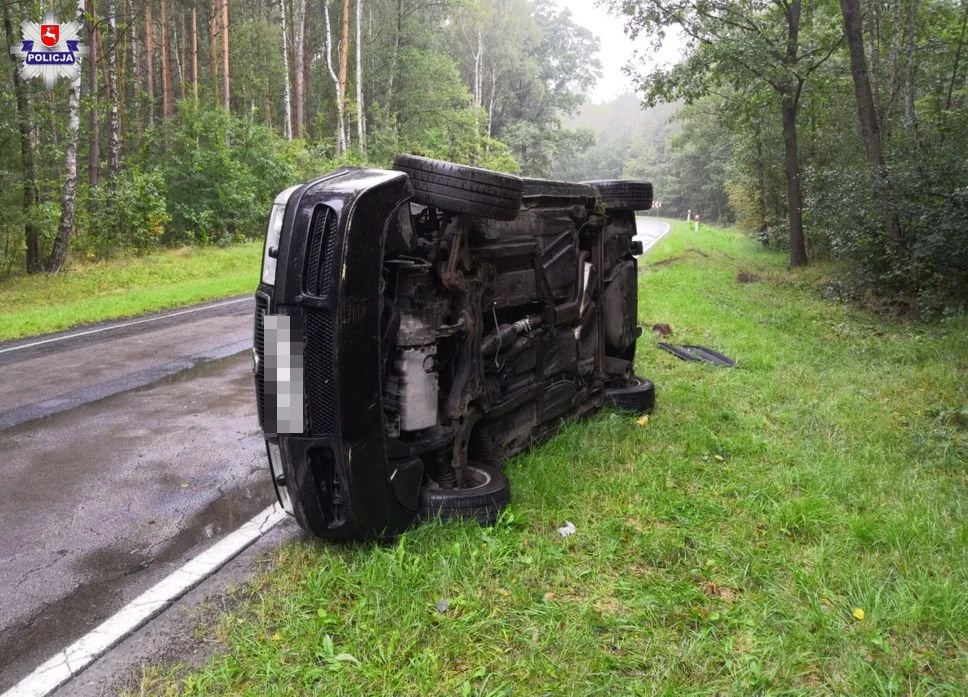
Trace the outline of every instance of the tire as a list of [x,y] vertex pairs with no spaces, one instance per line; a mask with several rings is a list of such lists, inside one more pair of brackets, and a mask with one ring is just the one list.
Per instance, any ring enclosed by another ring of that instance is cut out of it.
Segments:
[[442,520],[475,520],[482,525],[494,525],[501,511],[510,500],[510,488],[508,480],[499,467],[475,462],[467,466],[481,481],[471,488],[457,489],[440,489],[435,484],[427,485],[421,488],[419,501],[421,518],[426,519],[440,518]]
[[632,180],[600,180],[596,181],[587,181],[582,183],[593,187],[598,191],[607,211],[642,211],[651,209],[653,200],[653,185],[648,182]]
[[521,206],[523,191],[523,181],[518,177],[473,167],[411,155],[401,154],[394,159],[394,169],[408,174],[414,191],[413,202],[434,207],[448,212],[498,220],[510,221],[517,217]]
[[604,400],[605,406],[624,411],[629,411],[637,413],[651,413],[655,406],[655,389],[653,384],[650,380],[633,375],[626,385],[620,387],[606,388]]

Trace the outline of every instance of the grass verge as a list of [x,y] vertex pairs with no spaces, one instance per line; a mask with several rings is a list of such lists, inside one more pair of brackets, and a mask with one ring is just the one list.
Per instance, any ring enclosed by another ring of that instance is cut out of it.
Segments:
[[262,243],[249,243],[223,248],[185,248],[129,259],[104,262],[59,274],[11,277],[0,281],[0,341],[62,330],[77,325],[137,315],[254,291],[258,281],[262,250]]
[[[658,409],[649,422],[607,411],[564,429],[560,435],[507,464],[515,499],[497,526],[423,524],[391,544],[346,546],[301,542],[284,547],[228,616],[199,634],[220,652],[198,672],[161,665],[147,668],[135,693],[205,695],[404,695],[967,694],[968,690],[968,325],[963,320],[929,328],[886,321],[822,300],[814,287],[818,271],[788,273],[783,258],[727,231],[687,232],[681,224],[650,253],[641,281],[639,320],[672,325],[671,342],[707,344],[739,360],[734,370],[680,361],[659,349],[648,330],[639,343],[638,368],[658,385]],[[577,533],[565,539],[555,529],[572,520]]]

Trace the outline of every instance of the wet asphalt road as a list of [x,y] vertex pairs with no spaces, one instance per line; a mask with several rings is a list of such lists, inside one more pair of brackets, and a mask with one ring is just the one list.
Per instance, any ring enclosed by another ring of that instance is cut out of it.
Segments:
[[265,467],[265,456],[254,408],[250,357],[252,304],[248,301],[0,354],[0,626],[0,692],[6,690],[58,650],[71,643],[229,531],[234,530],[275,500]]
[[670,228],[669,224],[661,220],[646,217],[641,215],[636,218],[637,226],[637,234],[635,239],[642,242],[644,251],[645,252],[667,233]]

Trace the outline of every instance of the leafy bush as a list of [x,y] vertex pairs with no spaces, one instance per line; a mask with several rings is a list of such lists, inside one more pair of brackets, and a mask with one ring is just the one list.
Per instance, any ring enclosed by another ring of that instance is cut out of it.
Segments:
[[221,109],[202,107],[192,102],[182,102],[164,134],[155,134],[149,154],[157,153],[166,182],[171,223],[166,229],[162,240],[167,244],[200,243],[227,243],[260,235],[265,216],[274,195],[299,179],[296,154],[287,142],[262,125],[238,118]]
[[[888,183],[878,185],[870,168],[862,164],[853,168],[836,170],[817,168],[807,172],[809,198],[806,202],[808,220],[817,235],[822,233],[829,238],[831,255],[851,262],[850,280],[857,289],[872,291],[916,305],[921,314],[931,316],[958,309],[968,304],[968,208],[968,166],[959,158],[938,148],[933,155],[934,163],[926,167],[923,153],[895,153],[898,164],[888,172]],[[897,215],[903,235],[900,241],[889,240],[885,233],[885,217],[891,210]]]
[[164,234],[166,224],[170,219],[166,205],[166,189],[163,173],[157,169],[145,172],[137,167],[120,172],[113,185],[107,184],[87,192],[86,200],[81,205],[81,211],[88,210],[93,212],[86,219],[85,232],[75,243],[76,250],[87,256],[109,258],[121,252],[132,250],[142,252],[156,247]]

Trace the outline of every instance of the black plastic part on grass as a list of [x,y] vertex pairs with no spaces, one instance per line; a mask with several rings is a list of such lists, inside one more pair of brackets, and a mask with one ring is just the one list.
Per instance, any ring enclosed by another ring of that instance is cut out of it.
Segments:
[[604,402],[606,406],[625,411],[630,411],[638,413],[651,413],[655,406],[655,386],[650,380],[636,376],[632,376],[628,383],[620,387],[606,388]]
[[658,346],[662,349],[672,354],[685,361],[697,361],[706,362],[721,366],[730,368],[736,366],[736,361],[712,349],[706,347],[694,345],[686,345],[680,346],[659,341]]
[[462,519],[467,520],[475,520],[482,525],[494,525],[501,511],[510,500],[510,486],[507,478],[498,466],[475,462],[468,465],[471,474],[476,480],[471,487],[459,489],[443,489],[432,483],[421,488],[420,495],[420,514],[423,519],[432,519],[438,517],[442,520]]

